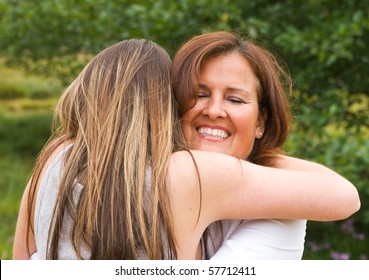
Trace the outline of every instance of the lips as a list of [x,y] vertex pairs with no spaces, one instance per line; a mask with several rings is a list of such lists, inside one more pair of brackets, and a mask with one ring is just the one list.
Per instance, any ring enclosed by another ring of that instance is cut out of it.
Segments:
[[201,127],[197,128],[198,133],[205,136],[211,136],[216,137],[220,139],[225,139],[229,137],[230,136],[225,130],[219,129],[214,129],[207,127]]

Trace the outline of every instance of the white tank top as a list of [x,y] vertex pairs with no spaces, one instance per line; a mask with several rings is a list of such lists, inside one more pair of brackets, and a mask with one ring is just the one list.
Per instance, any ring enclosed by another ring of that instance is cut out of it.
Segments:
[[[42,178],[41,179],[36,199],[34,220],[35,234],[35,239],[37,252],[31,256],[31,259],[46,259],[48,234],[52,218],[52,214],[54,209],[58,192],[58,187],[64,167],[64,156],[66,152],[72,145],[71,143],[64,148],[50,161]],[[76,259],[77,256],[70,238],[72,226],[72,218],[66,213],[58,249],[59,259]],[[82,255],[84,259],[89,259],[90,253],[84,245],[81,249]],[[83,187],[82,185],[76,183],[76,188],[75,199],[78,199],[79,194]]]
[[[62,176],[65,163],[64,158],[65,155],[68,150],[73,144],[69,144],[64,147],[49,163],[43,176],[41,179],[36,199],[34,221],[35,235],[35,239],[37,251],[29,258],[34,260],[39,259],[43,260],[46,259],[48,233],[52,219],[52,215],[56,201],[59,183]],[[66,211],[63,222],[63,226],[59,243],[58,252],[58,259],[77,259],[77,255],[73,247],[72,239],[70,238],[73,225],[73,221]],[[82,245],[81,252],[83,259],[90,259],[91,252],[86,245]],[[75,192],[73,196],[76,204],[78,200],[80,193],[83,188],[81,184],[76,183]],[[142,248],[138,248],[138,259],[143,260],[147,260],[147,256]],[[151,170],[148,168],[145,180],[145,185],[150,186]],[[169,256],[165,256],[166,260]]]

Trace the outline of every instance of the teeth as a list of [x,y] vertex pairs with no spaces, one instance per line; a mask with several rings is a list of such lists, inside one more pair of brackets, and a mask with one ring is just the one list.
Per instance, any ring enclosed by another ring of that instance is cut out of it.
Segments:
[[209,135],[214,136],[219,138],[224,139],[228,138],[230,136],[223,130],[207,128],[202,128],[201,126],[198,130],[199,133],[203,135]]

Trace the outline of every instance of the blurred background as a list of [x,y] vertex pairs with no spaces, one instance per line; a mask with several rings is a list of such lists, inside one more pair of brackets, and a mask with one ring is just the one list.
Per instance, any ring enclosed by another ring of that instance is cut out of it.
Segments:
[[151,39],[164,47],[172,56],[181,44],[194,35],[209,31],[224,30],[235,31],[253,39],[276,55],[288,65],[294,82],[294,92],[291,99],[294,116],[294,128],[285,147],[288,154],[322,163],[346,177],[356,185],[360,193],[362,205],[360,211],[347,220],[327,223],[309,222],[303,259],[369,259],[369,78],[369,5],[367,1],[355,0],[286,0],[282,1],[268,0],[253,1],[235,0],[192,0],[170,1],[156,0],[136,1],[118,0],[114,1],[94,0],[0,0],[0,259],[11,259],[13,239],[20,199],[38,153],[49,137],[53,108],[66,85],[71,82],[90,58],[104,48],[123,39],[135,37]]

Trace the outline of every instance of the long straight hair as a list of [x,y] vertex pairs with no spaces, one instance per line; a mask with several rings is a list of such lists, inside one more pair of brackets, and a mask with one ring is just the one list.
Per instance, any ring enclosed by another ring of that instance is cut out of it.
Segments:
[[[65,91],[57,104],[54,119],[54,132],[50,141],[41,152],[34,170],[30,189],[29,210],[34,202],[36,185],[40,178],[41,171],[52,152],[63,142],[70,140],[74,143],[66,158],[58,195],[49,234],[47,258],[58,259],[58,248],[66,214],[74,220],[71,238],[78,258],[83,259],[82,247],[87,246],[90,253],[90,259],[138,259],[144,253],[148,259],[170,259],[176,257],[175,243],[166,186],[167,167],[171,153],[183,145],[183,137],[178,119],[177,109],[172,97],[170,85],[170,58],[163,48],[150,41],[141,39],[130,39],[118,43],[104,50],[95,56]],[[74,196],[77,182],[83,186],[77,204]],[[32,213],[29,211],[29,230],[32,230]]]

